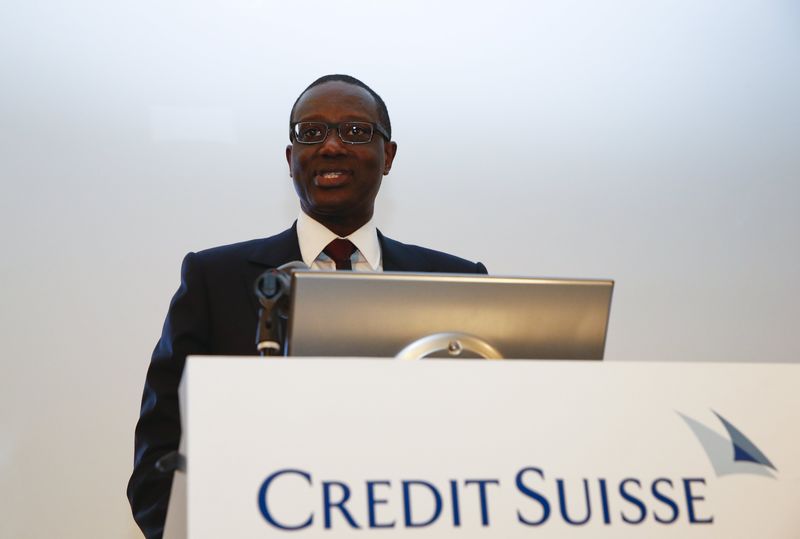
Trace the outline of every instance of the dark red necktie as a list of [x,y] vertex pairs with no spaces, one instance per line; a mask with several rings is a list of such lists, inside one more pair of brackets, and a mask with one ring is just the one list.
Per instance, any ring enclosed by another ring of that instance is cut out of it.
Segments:
[[355,246],[350,240],[337,238],[329,243],[323,252],[327,255],[335,262],[337,270],[352,270],[351,256],[356,250]]

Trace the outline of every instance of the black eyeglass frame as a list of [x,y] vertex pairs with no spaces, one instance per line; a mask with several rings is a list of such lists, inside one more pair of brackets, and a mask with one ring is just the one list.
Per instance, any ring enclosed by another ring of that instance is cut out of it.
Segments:
[[[337,123],[332,123],[310,120],[304,121],[294,122],[290,124],[290,141],[307,145],[322,144],[327,138],[331,129],[334,129],[342,142],[346,144],[367,144],[371,142],[376,131],[388,141],[391,140],[386,130],[379,123],[357,120],[349,120]],[[371,125],[372,131],[369,140],[361,142],[349,141],[345,140],[341,135],[340,126],[347,123]],[[295,130],[297,126],[304,123],[311,124],[324,125],[326,128],[324,135],[319,141],[313,142],[304,142],[298,139]]]

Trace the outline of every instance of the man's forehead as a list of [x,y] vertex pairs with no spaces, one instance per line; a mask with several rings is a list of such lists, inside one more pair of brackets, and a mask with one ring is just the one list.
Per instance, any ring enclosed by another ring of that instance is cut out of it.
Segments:
[[378,106],[370,92],[359,86],[342,81],[328,81],[307,90],[299,99],[295,108],[294,121],[308,116],[353,115],[363,116],[378,121]]

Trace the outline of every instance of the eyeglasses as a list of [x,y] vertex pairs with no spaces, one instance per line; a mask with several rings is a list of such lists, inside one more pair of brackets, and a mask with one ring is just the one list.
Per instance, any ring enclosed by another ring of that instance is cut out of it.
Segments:
[[375,130],[389,141],[389,134],[378,124],[369,122],[351,121],[337,123],[311,122],[296,122],[291,125],[290,138],[302,144],[315,144],[322,143],[327,137],[330,129],[336,129],[342,142],[349,144],[365,144],[371,142]]

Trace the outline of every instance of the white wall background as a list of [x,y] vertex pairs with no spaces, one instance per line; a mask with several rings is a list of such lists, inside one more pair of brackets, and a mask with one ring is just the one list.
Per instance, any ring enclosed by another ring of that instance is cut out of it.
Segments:
[[12,538],[138,537],[123,493],[132,462],[132,439],[144,374],[186,251],[277,233],[289,224],[298,210],[284,159],[289,108],[297,94],[318,75],[340,71],[360,77],[383,95],[389,107],[400,152],[379,200],[379,225],[390,236],[483,261],[494,274],[614,278],[617,282],[607,350],[607,360],[799,361],[800,185],[800,4],[792,0],[522,1],[283,2],[249,1],[5,1],[0,8],[0,201],[1,248],[0,536]]

